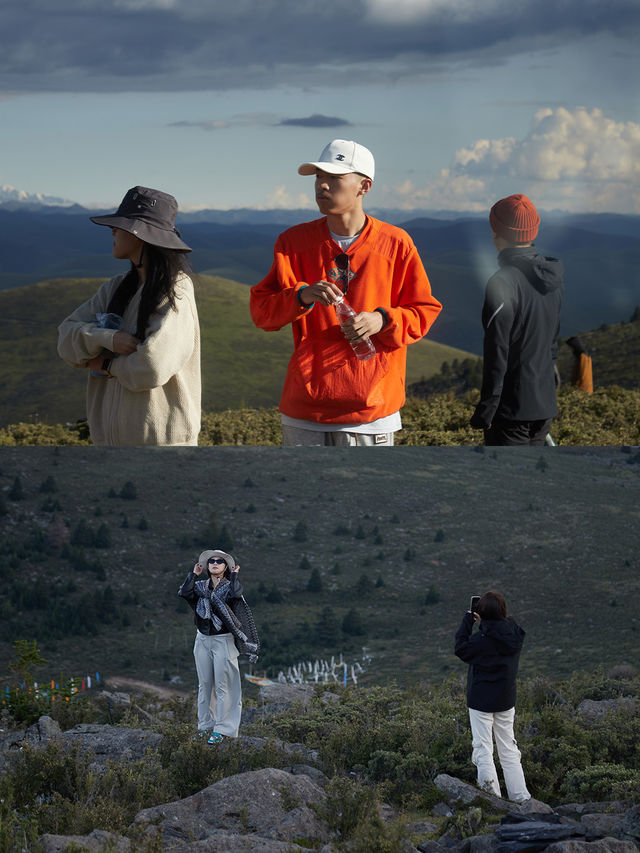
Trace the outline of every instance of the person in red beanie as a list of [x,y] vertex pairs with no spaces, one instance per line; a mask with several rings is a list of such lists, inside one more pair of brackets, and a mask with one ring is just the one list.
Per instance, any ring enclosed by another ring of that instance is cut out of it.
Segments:
[[471,427],[484,430],[485,445],[543,445],[557,410],[554,368],[556,359],[563,285],[562,261],[538,254],[533,242],[537,236],[540,218],[534,204],[525,195],[517,194],[498,200],[491,209],[489,219],[500,268],[488,281],[482,315],[484,334],[482,395],[470,420]]

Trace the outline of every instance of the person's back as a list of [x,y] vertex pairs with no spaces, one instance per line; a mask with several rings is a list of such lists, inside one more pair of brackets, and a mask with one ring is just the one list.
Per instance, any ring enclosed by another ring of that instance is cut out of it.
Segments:
[[539,254],[533,244],[538,228],[539,218],[534,206],[525,196],[511,196],[493,205],[490,217],[494,244],[498,250],[499,269],[488,281],[482,315],[484,333],[484,360],[481,398],[471,420],[472,427],[485,429],[485,444],[543,444],[557,409],[554,371],[562,300],[562,261]]
[[[520,803],[530,799],[521,764],[521,756],[514,735],[517,670],[525,633],[507,613],[507,606],[503,595],[495,590],[490,590],[478,599],[474,609],[466,612],[456,633],[454,654],[468,664],[467,701],[472,738],[472,760],[478,771],[478,786],[502,797],[494,759],[494,738],[502,768],[509,798]],[[478,624],[479,631],[473,633],[474,623]]]

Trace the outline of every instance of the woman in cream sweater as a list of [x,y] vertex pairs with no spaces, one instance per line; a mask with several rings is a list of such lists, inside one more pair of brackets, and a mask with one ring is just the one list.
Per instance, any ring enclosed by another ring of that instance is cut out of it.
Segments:
[[113,232],[113,257],[129,260],[130,270],[107,281],[94,296],[79,307],[59,325],[58,353],[67,363],[75,367],[88,368],[87,411],[92,440],[95,445],[196,445],[200,426],[201,407],[200,340],[198,317],[192,281],[185,271],[189,269],[187,254],[191,250],[181,239],[174,225],[178,204],[173,197],[160,191],[138,186],[128,191],[115,214],[90,218],[94,223],[110,227]]

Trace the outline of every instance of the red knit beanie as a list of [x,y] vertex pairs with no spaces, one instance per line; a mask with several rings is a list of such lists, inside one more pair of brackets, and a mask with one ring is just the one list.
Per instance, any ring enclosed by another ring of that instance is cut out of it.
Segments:
[[495,203],[490,212],[490,224],[494,233],[512,243],[527,243],[533,241],[537,235],[540,218],[535,207],[528,197],[522,194],[515,194],[502,199]]

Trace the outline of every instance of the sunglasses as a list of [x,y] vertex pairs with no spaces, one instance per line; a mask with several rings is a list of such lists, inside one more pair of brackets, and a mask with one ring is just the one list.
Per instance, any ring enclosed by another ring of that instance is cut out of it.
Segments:
[[343,286],[343,291],[345,296],[349,289],[350,271],[350,260],[348,254],[343,252],[335,256],[334,260],[340,272],[340,281]]
[[226,564],[226,560],[219,558],[209,558],[208,560],[208,564]]

